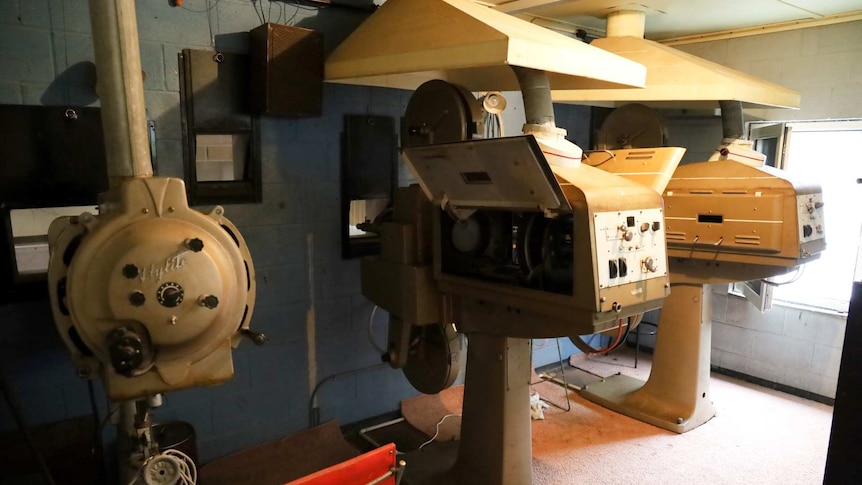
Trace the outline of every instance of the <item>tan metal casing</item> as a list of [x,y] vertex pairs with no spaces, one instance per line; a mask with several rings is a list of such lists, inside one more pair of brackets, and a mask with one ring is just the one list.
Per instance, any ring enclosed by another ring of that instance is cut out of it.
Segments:
[[677,147],[661,147],[656,148],[621,149],[593,151],[587,154],[587,158],[584,163],[642,184],[662,194],[685,153],[685,148]]
[[582,164],[576,167],[552,167],[561,188],[573,211],[575,267],[573,295],[565,295],[514,287],[445,274],[440,270],[440,254],[435,254],[436,269],[440,291],[457,297],[455,312],[471,328],[484,333],[525,338],[539,338],[591,334],[615,327],[620,319],[659,307],[669,292],[669,281],[665,264],[663,273],[658,277],[611,287],[600,288],[598,264],[607,264],[597,252],[595,217],[597,213],[652,209],[661,210],[663,203],[660,195],[648,187],[596,168]]
[[[238,342],[240,332],[248,327],[255,301],[254,270],[248,249],[237,229],[225,218],[221,206],[204,215],[189,208],[182,179],[147,177],[128,179],[102,196],[99,216],[87,214],[74,218],[59,219],[52,224],[49,235],[51,251],[49,287],[56,324],[82,377],[93,377],[100,373],[111,400],[125,400],[193,386],[217,384],[233,377],[231,346]],[[119,328],[130,328],[144,337],[144,364],[133,376],[119,375],[112,366],[108,346],[109,334]],[[184,290],[184,296],[174,308],[159,303],[159,291],[171,281]],[[218,302],[213,309],[202,304],[205,295],[217,296]],[[130,295],[138,291],[146,301],[139,305],[131,304]],[[186,242],[195,238],[202,242],[203,248],[194,252]],[[129,264],[138,268],[134,275],[125,270]]]
[[432,221],[434,208],[417,185],[399,189],[395,192],[393,221],[383,224],[381,235],[381,256],[364,258],[361,263],[361,284],[363,294],[374,303],[389,312],[392,316],[415,325],[424,325],[440,323],[440,311],[442,297],[437,288],[432,265]]
[[[822,201],[819,184],[791,179],[786,173],[768,166],[754,167],[730,159],[682,165],[678,168],[665,190],[668,254],[676,271],[700,283],[714,283],[749,280],[786,273],[801,264],[816,258],[825,248],[822,204],[812,205],[809,214],[800,207],[808,199]],[[811,224],[813,232],[810,236],[802,237],[802,228]]]

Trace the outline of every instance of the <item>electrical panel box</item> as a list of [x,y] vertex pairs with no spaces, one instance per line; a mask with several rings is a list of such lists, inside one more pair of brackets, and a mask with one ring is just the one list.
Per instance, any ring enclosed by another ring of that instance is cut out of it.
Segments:
[[312,30],[290,26],[267,23],[250,31],[250,106],[254,113],[295,117],[313,117],[320,116],[322,112],[322,92],[324,65],[324,49],[322,33]]

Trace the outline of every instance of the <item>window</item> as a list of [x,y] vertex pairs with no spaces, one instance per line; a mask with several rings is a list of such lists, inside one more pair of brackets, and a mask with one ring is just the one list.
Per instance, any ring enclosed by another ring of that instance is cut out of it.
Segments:
[[[862,212],[858,210],[862,197],[862,190],[856,180],[862,176],[862,160],[852,152],[862,144],[862,120],[838,121],[788,122],[783,133],[784,156],[777,158],[777,166],[787,171],[791,176],[804,180],[816,180],[821,184],[824,200],[827,248],[818,260],[802,265],[798,274],[773,278],[781,286],[761,285],[767,294],[771,288],[775,302],[804,306],[830,311],[847,312],[859,247]],[[742,290],[742,284],[736,283],[731,291],[737,294]],[[753,134],[758,127],[757,123],[751,123],[750,130]],[[792,283],[780,284],[792,279]]]

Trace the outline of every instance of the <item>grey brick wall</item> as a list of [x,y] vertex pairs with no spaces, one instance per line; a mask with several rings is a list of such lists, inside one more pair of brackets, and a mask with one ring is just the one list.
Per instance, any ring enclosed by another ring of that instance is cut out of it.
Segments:
[[[360,295],[358,261],[341,261],[339,243],[339,138],[345,113],[369,113],[400,117],[410,93],[405,91],[326,84],[324,94],[324,117],[304,120],[267,119],[262,122],[262,148],[265,180],[263,204],[226,206],[227,214],[240,228],[250,246],[256,266],[259,293],[252,326],[270,336],[269,345],[259,348],[244,342],[235,353],[236,376],[228,385],[179,391],[165,396],[165,406],[156,412],[157,421],[177,419],[191,422],[197,430],[200,455],[204,462],[252,445],[277,438],[308,426],[308,397],[314,384],[331,373],[360,368],[380,361],[367,342],[365,326],[372,306]],[[94,91],[93,50],[86,0],[0,0],[0,103],[62,105],[99,105]],[[51,422],[89,413],[86,384],[75,377],[73,368],[55,332],[46,301],[1,307],[0,356],[31,424]],[[183,48],[212,49],[205,0],[186,0],[184,9],[171,7],[167,1],[139,0],[137,6],[148,116],[156,121],[158,162],[161,175],[182,176],[177,54]],[[371,379],[362,375],[343,378],[327,385],[319,400],[323,416],[347,423],[397,409],[401,398],[416,394],[399,371],[379,371]],[[216,48],[241,52],[246,46],[243,33],[261,23],[248,1],[223,0],[209,13]],[[365,18],[363,13],[328,7],[319,11],[299,9],[292,23],[323,31],[330,49]],[[15,428],[5,405],[0,407],[0,432]],[[315,326],[314,340],[309,337],[308,326]],[[289,18],[295,8],[285,4]]]
[[[400,117],[411,93],[398,90],[327,84],[324,89],[324,116],[301,120],[267,119],[262,122],[263,204],[226,206],[226,214],[239,226],[251,249],[257,271],[258,297],[252,327],[269,335],[270,343],[261,349],[244,342],[235,353],[236,377],[226,385],[169,393],[155,419],[190,421],[197,429],[200,458],[205,462],[308,426],[308,397],[315,382],[331,374],[375,364],[380,360],[367,342],[366,328],[372,305],[360,294],[358,260],[342,261],[339,254],[339,139],[344,115],[369,113]],[[86,0],[0,0],[0,103],[60,105],[99,105],[94,89],[93,50]],[[172,8],[166,0],[138,0],[137,7],[148,116],[156,121],[159,175],[182,176],[182,160],[177,53],[184,48],[213,48],[242,52],[247,46],[243,33],[261,23],[247,0],[222,0],[210,11],[209,26],[205,0],[185,0],[185,9]],[[57,336],[46,301],[0,307],[0,362],[9,374],[31,425],[51,422],[89,413],[86,385],[75,377],[73,368]],[[321,390],[318,401],[323,419],[336,418],[344,424],[397,409],[401,398],[416,394],[399,372],[386,369],[335,380]],[[290,23],[323,31],[328,50],[338,44],[365,16],[355,11],[328,7],[319,11],[299,9]],[[560,122],[579,140],[586,140],[588,122],[583,108],[559,106]],[[538,346],[538,365],[556,360],[556,347],[551,340]],[[5,405],[0,407],[0,432],[15,428]],[[411,180],[403,166],[399,177],[402,184]],[[564,339],[564,357],[575,351]],[[506,127],[511,135],[521,130],[519,125]],[[293,16],[294,8],[288,4],[285,19]]]

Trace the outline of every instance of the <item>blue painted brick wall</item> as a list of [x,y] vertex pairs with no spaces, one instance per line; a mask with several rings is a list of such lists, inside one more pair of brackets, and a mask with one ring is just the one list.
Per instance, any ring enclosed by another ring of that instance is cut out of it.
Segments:
[[[270,336],[269,345],[258,349],[245,342],[235,353],[236,377],[226,385],[180,391],[165,396],[165,404],[156,414],[157,420],[183,420],[193,423],[198,433],[199,454],[203,462],[300,430],[308,425],[308,398],[313,384],[332,373],[360,368],[380,362],[366,335],[371,305],[360,293],[358,260],[341,261],[339,233],[339,140],[344,114],[402,115],[410,92],[379,88],[325,84],[323,117],[301,120],[265,119],[262,124],[263,204],[226,206],[226,214],[239,226],[252,251],[257,273],[258,295],[252,326]],[[93,89],[94,73],[87,63],[94,59],[87,4],[84,0],[0,0],[0,104],[99,105]],[[247,0],[220,0],[207,16],[205,9],[216,1],[186,0],[184,9],[172,8],[167,1],[138,0],[137,6],[148,115],[156,121],[158,162],[160,175],[182,176],[182,162],[177,55],[183,48],[218,49],[242,52],[248,46],[242,33],[261,23]],[[0,306],[0,363],[8,374],[30,424],[43,424],[89,413],[86,383],[78,379],[55,330],[46,301]],[[321,416],[347,423],[398,409],[400,399],[416,394],[400,372],[382,369],[336,380],[323,387],[318,400]],[[344,9],[299,9],[286,4],[283,19],[291,18],[290,23],[323,31],[329,51],[365,18],[363,13]],[[562,125],[587,136],[584,108],[560,107]],[[556,360],[556,346],[544,344],[537,353],[537,364]],[[0,432],[15,428],[6,407],[0,405]],[[405,183],[411,178],[402,165],[398,178]],[[97,395],[104,417],[104,396],[97,383]],[[380,312],[375,320],[380,331],[386,316]],[[564,357],[575,351],[566,343]],[[313,340],[307,330],[309,324],[315,327]]]

